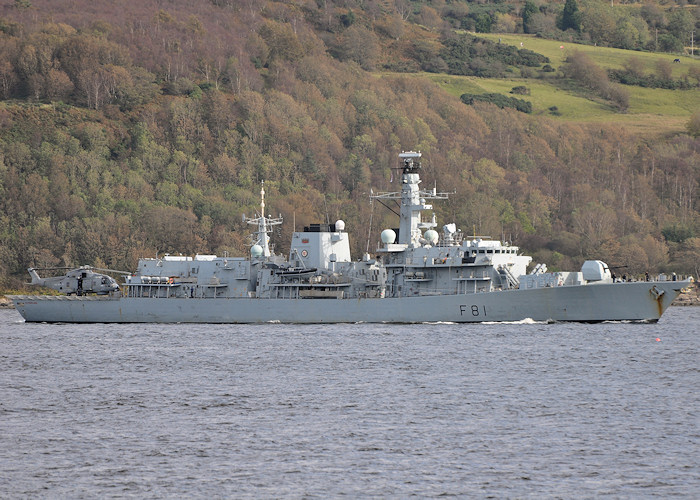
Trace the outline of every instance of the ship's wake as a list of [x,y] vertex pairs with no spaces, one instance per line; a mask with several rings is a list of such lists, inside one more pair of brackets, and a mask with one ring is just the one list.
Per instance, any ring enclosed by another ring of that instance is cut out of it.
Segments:
[[499,322],[495,321],[489,322],[483,322],[480,324],[493,325],[517,325],[540,324],[550,324],[556,322],[551,320],[541,321],[537,321],[531,318],[523,318],[525,319],[514,321],[503,321]]

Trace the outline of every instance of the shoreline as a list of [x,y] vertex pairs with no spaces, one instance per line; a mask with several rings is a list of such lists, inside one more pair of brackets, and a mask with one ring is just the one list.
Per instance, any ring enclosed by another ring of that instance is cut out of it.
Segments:
[[700,296],[698,293],[700,290],[697,285],[687,292],[682,293],[672,302],[671,306],[700,306]]

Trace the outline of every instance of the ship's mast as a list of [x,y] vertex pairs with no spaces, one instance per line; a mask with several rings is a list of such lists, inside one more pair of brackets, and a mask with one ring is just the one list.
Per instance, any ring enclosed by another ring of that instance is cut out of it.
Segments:
[[421,211],[432,210],[432,205],[424,203],[426,199],[448,199],[447,193],[437,193],[435,188],[421,191],[418,186],[421,182],[419,172],[421,167],[420,160],[422,153],[409,151],[398,154],[402,164],[402,188],[400,192],[379,193],[371,197],[378,199],[401,199],[399,235],[397,243],[409,246],[420,246],[421,230],[438,226],[436,225],[434,213],[431,222],[422,222],[421,217]]
[[255,245],[259,245],[262,249],[262,257],[271,257],[271,252],[269,242],[269,233],[272,232],[272,226],[278,225],[282,224],[282,218],[265,217],[265,198],[264,181],[262,181],[260,195],[261,195],[260,212],[258,217],[250,219],[246,219],[244,215],[244,220],[249,224],[258,226],[257,232],[252,235],[253,243]]

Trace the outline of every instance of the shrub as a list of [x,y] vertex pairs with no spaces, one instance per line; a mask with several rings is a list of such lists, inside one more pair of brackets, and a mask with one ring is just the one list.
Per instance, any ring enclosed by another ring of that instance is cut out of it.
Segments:
[[700,111],[697,111],[692,114],[690,119],[686,125],[686,129],[691,136],[696,137],[700,137]]
[[466,105],[472,105],[476,102],[486,102],[491,103],[501,108],[512,108],[525,113],[532,113],[532,104],[527,101],[495,93],[488,93],[486,94],[462,94],[460,98]]
[[647,88],[659,88],[675,90],[685,90],[695,87],[686,79],[681,79],[677,80],[671,79],[663,79],[656,75],[651,74],[647,75],[637,75],[626,70],[613,69],[608,71],[608,75],[610,80],[618,82],[625,85],[632,85]]
[[694,237],[694,232],[692,228],[679,224],[675,224],[664,227],[661,232],[665,240],[671,242],[682,243],[686,240],[690,238]]
[[602,93],[603,97],[608,99],[621,111],[626,111],[629,107],[629,98],[630,100],[629,92],[625,88],[620,85],[614,84],[609,84],[606,89],[606,91]]
[[500,44],[468,35],[463,35],[442,39],[443,48],[438,55],[446,62],[450,74],[486,77],[502,77],[507,66],[528,67],[537,67],[550,61],[545,56],[526,49],[518,49],[510,45]]

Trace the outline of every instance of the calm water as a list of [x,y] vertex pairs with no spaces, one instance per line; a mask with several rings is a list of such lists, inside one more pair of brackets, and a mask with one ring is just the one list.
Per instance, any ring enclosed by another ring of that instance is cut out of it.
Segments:
[[426,496],[563,498],[605,496],[620,498],[700,497],[700,308],[671,308],[659,324],[336,325],[332,326],[255,325],[251,326],[193,325],[52,325],[23,323],[15,311],[0,311],[0,498],[43,497],[87,498],[122,497],[389,497]]

